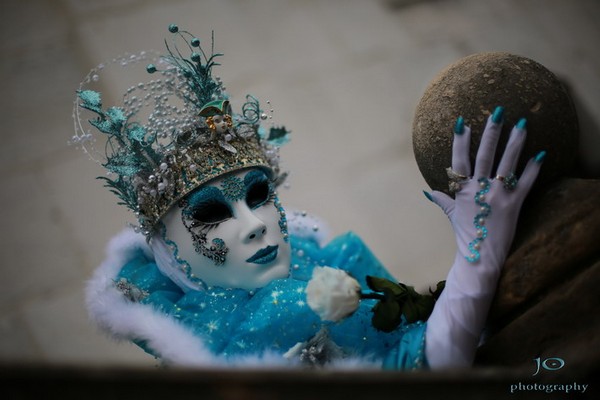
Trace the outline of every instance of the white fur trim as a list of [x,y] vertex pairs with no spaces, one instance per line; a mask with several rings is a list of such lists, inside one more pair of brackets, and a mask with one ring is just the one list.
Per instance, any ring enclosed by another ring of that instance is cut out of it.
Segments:
[[167,363],[187,366],[216,365],[220,363],[217,357],[213,356],[198,338],[194,336],[183,326],[174,320],[156,311],[148,306],[130,301],[113,285],[121,268],[137,250],[142,249],[147,256],[152,257],[151,251],[147,245],[144,236],[137,234],[130,230],[126,230],[113,238],[107,246],[107,258],[95,272],[86,289],[86,303],[91,318],[104,330],[116,338],[131,340],[135,339],[146,341],[148,347],[158,355]]
[[107,247],[107,257],[87,283],[86,292],[86,304],[90,317],[99,327],[117,340],[143,340],[149,348],[167,364],[183,366],[238,367],[258,367],[289,366],[293,365],[279,354],[271,353],[240,357],[228,361],[211,353],[198,337],[193,335],[186,327],[173,319],[156,311],[150,306],[129,301],[114,285],[117,275],[124,264],[140,249],[151,259],[153,254],[145,241],[145,237],[130,230],[125,230],[111,239]]

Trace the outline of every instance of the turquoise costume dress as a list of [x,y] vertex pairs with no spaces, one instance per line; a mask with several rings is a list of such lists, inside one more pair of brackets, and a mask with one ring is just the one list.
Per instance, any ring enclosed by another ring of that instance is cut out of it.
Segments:
[[[141,248],[128,252],[126,261],[111,280],[120,290],[122,295],[126,292],[128,301],[138,307],[148,307],[180,324],[213,354],[232,362],[241,357],[265,354],[282,355],[300,342],[307,342],[325,327],[330,339],[347,358],[379,363],[385,369],[415,369],[426,365],[424,353],[426,323],[403,324],[391,333],[378,332],[371,324],[371,310],[375,300],[362,300],[357,311],[349,317],[338,323],[323,322],[306,304],[305,288],[315,266],[328,266],[348,271],[366,289],[365,276],[370,275],[393,279],[361,240],[352,232],[338,237],[322,248],[311,238],[291,237],[292,261],[289,278],[274,280],[265,287],[252,291],[217,288],[202,291],[192,290],[185,292],[159,271],[151,254]],[[125,336],[158,358],[162,357],[161,349],[145,340],[144,335],[129,332],[117,336]],[[88,304],[93,295],[88,294]]]

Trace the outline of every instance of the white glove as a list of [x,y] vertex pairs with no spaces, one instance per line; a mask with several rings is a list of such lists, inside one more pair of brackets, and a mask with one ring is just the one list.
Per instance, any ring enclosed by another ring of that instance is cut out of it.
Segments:
[[462,117],[457,120],[453,145],[452,168],[456,174],[463,175],[465,179],[458,184],[461,189],[455,196],[455,200],[441,192],[435,191],[426,195],[443,210],[450,220],[456,236],[457,252],[454,263],[447,278],[446,285],[429,319],[426,334],[426,357],[431,368],[470,366],[484,326],[491,301],[494,296],[500,272],[512,243],[521,206],[538,174],[545,152],[541,152],[529,162],[515,188],[510,189],[511,175],[515,170],[526,136],[525,119],[520,120],[513,129],[494,178],[492,174],[493,160],[502,125],[503,108],[498,106],[487,122],[477,154],[474,172],[472,176],[469,156],[470,128],[463,126]]

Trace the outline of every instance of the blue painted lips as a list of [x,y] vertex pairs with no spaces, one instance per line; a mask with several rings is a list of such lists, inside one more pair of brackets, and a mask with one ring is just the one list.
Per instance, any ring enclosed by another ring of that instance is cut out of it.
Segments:
[[245,261],[249,263],[262,264],[268,264],[276,258],[278,254],[278,245],[273,246],[268,246],[264,248],[259,250],[252,256]]

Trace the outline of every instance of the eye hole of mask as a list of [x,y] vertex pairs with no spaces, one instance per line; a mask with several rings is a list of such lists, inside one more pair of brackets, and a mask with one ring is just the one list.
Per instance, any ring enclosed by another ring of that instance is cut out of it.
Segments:
[[248,206],[252,209],[258,208],[268,201],[270,196],[270,190],[268,182],[264,181],[253,184],[248,190],[246,197],[246,202]]
[[221,222],[232,217],[232,213],[230,209],[226,204],[219,202],[210,202],[212,203],[205,204],[194,209],[191,214],[191,217],[196,221],[207,224],[212,224],[216,223]]

